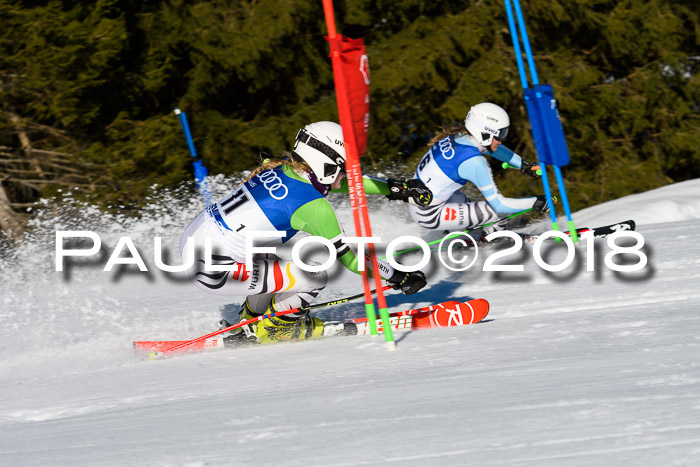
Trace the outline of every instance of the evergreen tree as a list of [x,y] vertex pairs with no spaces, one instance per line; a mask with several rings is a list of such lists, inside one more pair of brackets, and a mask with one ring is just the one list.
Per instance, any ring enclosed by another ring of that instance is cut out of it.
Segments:
[[[172,109],[177,105],[187,111],[198,151],[212,173],[233,173],[256,166],[261,152],[277,154],[289,149],[297,129],[310,121],[338,119],[322,7],[318,0],[199,1],[171,0],[140,2],[127,0],[16,2],[0,0],[0,98],[0,145],[5,153],[32,159],[17,137],[23,131],[36,149],[70,152],[97,181],[92,198],[137,206],[153,182],[171,186],[191,179],[191,160]],[[695,2],[581,0],[533,0],[522,3],[541,82],[553,84],[573,162],[564,171],[574,209],[700,175],[700,149],[698,80],[700,23]],[[369,146],[363,164],[366,170],[405,162],[405,173],[410,175],[431,137],[442,124],[463,120],[469,106],[486,100],[500,104],[509,112],[513,125],[506,144],[531,161],[535,155],[503,3],[499,1],[336,0],[338,30],[349,37],[363,37],[367,45],[372,80]],[[496,170],[502,190],[514,197],[540,191],[539,184],[511,172]],[[13,176],[3,173],[3,185],[13,197],[39,195],[11,191]],[[38,190],[46,193],[56,186],[49,178]]]

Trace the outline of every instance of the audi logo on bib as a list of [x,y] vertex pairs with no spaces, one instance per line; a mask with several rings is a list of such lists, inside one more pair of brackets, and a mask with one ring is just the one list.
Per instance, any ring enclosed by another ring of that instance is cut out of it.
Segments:
[[448,160],[452,159],[455,155],[455,151],[451,144],[449,136],[439,141],[439,147],[443,157]]
[[[264,187],[269,193],[271,197],[277,200],[284,199],[288,194],[288,188],[284,184],[280,178],[275,172],[276,171],[270,169],[261,173],[257,175]],[[278,192],[282,190],[283,194],[281,196]]]

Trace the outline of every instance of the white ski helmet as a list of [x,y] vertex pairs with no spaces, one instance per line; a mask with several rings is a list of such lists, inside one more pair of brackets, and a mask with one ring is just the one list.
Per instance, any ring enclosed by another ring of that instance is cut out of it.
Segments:
[[341,171],[345,172],[345,162],[346,158],[342,128],[339,124],[327,121],[322,121],[307,125],[297,133],[293,155],[307,163],[320,183],[330,185],[336,180]]
[[467,130],[477,141],[482,146],[489,147],[492,143],[494,138],[501,142],[506,137],[510,123],[508,115],[504,109],[497,105],[492,103],[481,103],[471,107],[468,112],[464,123]]

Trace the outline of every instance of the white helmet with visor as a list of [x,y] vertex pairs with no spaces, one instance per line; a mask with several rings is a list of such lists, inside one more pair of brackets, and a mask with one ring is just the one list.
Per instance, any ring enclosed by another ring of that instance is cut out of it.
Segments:
[[507,136],[510,123],[508,115],[504,109],[497,105],[492,103],[482,103],[472,106],[467,115],[464,123],[467,130],[477,141],[481,146],[490,147],[494,139],[501,141]]
[[345,153],[342,127],[337,123],[325,121],[308,124],[298,132],[293,151],[295,157],[306,162],[317,179],[321,184],[330,185],[336,180],[341,172],[345,173]]

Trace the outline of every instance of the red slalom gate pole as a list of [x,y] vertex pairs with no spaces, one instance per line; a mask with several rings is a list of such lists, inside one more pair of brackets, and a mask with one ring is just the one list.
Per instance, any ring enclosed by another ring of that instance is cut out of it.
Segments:
[[[345,95],[345,88],[340,67],[336,66],[334,60],[340,60],[340,51],[334,46],[337,35],[335,27],[332,0],[323,0],[325,17],[331,46],[331,57],[337,96],[341,94]],[[348,180],[348,186],[356,234],[359,238],[363,236],[360,216],[358,199],[356,190],[357,178],[355,168],[355,164],[349,162],[352,158],[350,144],[346,145],[346,169]],[[365,294],[365,309],[370,329],[370,334],[374,336],[378,335],[376,320],[376,312],[373,299],[369,291],[371,289],[368,272],[366,268],[366,263],[364,258],[358,258],[362,267],[361,275]],[[344,128],[343,134],[346,141],[350,141],[349,133],[346,133]],[[343,122],[343,117],[341,114],[341,127]],[[351,131],[353,138],[355,133]],[[360,175],[360,186],[362,181]]]
[[[346,170],[348,174],[349,191],[357,235],[362,236],[363,229],[362,222],[364,220],[364,231],[367,237],[371,237],[371,231],[369,215],[367,208],[357,145],[357,141],[343,69],[342,55],[336,30],[332,0],[323,0],[324,11],[328,32],[338,108],[346,146]],[[386,300],[382,291],[381,278],[379,271],[374,245],[369,243],[369,255],[373,274],[377,287],[377,301],[383,325],[388,350],[395,350],[395,345]],[[366,308],[372,336],[376,334],[376,314],[372,297],[366,293]],[[362,278],[366,292],[370,289],[367,272],[363,271]],[[368,70],[364,69],[363,75],[368,81]],[[365,258],[359,258],[362,265],[366,265]]]
[[[359,263],[363,265],[361,275],[365,297],[365,309],[371,336],[378,336],[378,331],[376,321],[376,312],[372,295],[369,291],[371,287],[368,271],[366,267],[366,262],[364,258],[358,258]],[[357,237],[362,237],[361,221],[356,193],[354,167],[350,166],[347,169],[349,180],[348,185],[356,233]],[[361,184],[361,176],[360,181]]]

